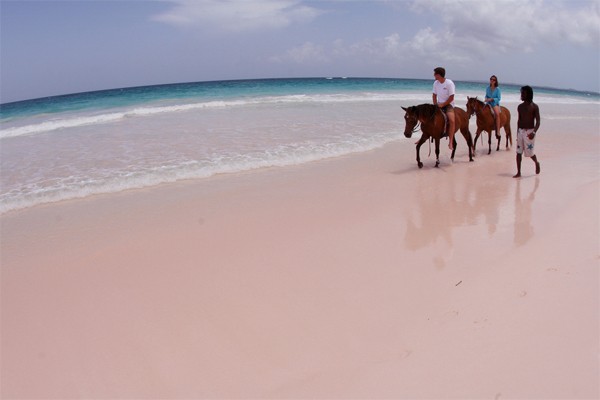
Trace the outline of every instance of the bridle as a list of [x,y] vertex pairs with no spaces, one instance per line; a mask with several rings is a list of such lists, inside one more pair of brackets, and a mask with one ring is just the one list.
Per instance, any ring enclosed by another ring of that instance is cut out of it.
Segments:
[[417,117],[406,117],[406,120],[409,121],[416,121],[413,126],[412,130],[411,131],[411,135],[415,133],[415,132],[419,130],[421,124]]
[[[482,112],[485,108],[485,107],[489,106],[489,103],[485,103],[481,109],[477,113],[475,110],[475,106],[473,106],[473,112],[469,115],[471,116],[475,116]],[[481,102],[475,98],[475,103],[483,103]]]
[[[411,132],[411,134],[412,134],[419,130],[423,123],[421,123],[417,117],[406,117],[407,120],[416,120],[416,122]],[[435,111],[431,114],[430,118],[424,123],[427,124],[432,121],[439,107],[436,105]]]

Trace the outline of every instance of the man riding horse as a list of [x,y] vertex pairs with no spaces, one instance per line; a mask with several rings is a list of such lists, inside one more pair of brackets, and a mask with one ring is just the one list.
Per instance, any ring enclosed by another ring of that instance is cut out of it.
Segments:
[[448,129],[447,131],[449,135],[449,147],[452,151],[453,149],[455,117],[454,106],[455,86],[452,80],[445,78],[445,68],[439,67],[434,69],[434,76],[436,80],[433,86],[433,105],[437,104],[443,112],[444,111],[448,119]]

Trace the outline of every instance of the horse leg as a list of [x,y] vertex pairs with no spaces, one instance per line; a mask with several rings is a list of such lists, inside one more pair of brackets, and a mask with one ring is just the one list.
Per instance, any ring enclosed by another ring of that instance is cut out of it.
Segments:
[[[512,134],[510,124],[510,120],[504,127],[504,128],[506,135],[506,149],[508,150],[512,145]],[[509,139],[510,141],[510,146],[509,143]]]
[[466,141],[469,148],[469,161],[474,161],[473,158],[473,144],[471,135],[469,130],[468,127],[465,130],[461,129],[461,132]]
[[[435,146],[436,162],[435,166],[436,168],[439,167],[439,157],[440,149],[439,151],[440,143],[440,139],[439,137],[435,139]],[[455,149],[454,151],[453,149],[453,155],[454,153]],[[455,139],[454,142],[455,144]]]
[[451,160],[454,161],[454,158],[457,146],[456,135],[457,134],[455,134],[452,141],[453,142],[452,145],[453,146],[451,154]]
[[476,145],[477,141],[479,138],[481,134],[482,130],[478,127],[477,129],[475,138],[473,142],[473,150],[474,154],[476,150]]
[[[451,160],[454,161],[454,158],[457,146],[456,133],[453,138],[453,149],[451,155]],[[462,132],[464,137],[464,134],[461,129],[461,134]],[[471,149],[469,146],[469,151],[471,151]],[[457,131],[458,133],[458,130]]]
[[491,130],[487,133],[489,133],[488,139],[488,143],[489,147],[488,155],[491,154],[492,149],[491,145],[492,141],[492,138],[493,130]]
[[420,149],[421,145],[427,141],[428,138],[429,137],[424,134],[423,134],[418,142],[416,146],[416,157],[418,168],[422,168],[423,166],[423,164],[420,159]]
[[499,131],[496,132],[497,146],[496,151],[500,151],[499,150],[501,142],[501,138],[502,139]]

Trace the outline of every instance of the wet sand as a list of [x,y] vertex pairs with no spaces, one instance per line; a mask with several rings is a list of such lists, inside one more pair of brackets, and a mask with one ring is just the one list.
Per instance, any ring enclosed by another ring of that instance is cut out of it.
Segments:
[[374,151],[294,167],[269,169],[39,206],[1,216],[1,398],[550,398],[599,398],[599,135],[597,119],[549,122],[538,136],[537,152],[543,172],[537,177],[531,159],[523,159],[523,178],[515,180],[515,150],[487,153],[479,142],[477,161],[470,163],[461,137],[454,164],[448,158],[447,141],[442,144],[441,168],[435,169],[426,144],[422,149],[423,169],[416,168],[413,140],[393,143]]

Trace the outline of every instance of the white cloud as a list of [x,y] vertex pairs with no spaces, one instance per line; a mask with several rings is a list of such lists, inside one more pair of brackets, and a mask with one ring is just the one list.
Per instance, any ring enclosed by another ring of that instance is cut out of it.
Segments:
[[531,52],[539,45],[546,44],[557,46],[565,43],[580,46],[593,46],[598,47],[600,35],[600,3],[591,0],[583,7],[574,8],[572,4],[580,6],[582,2],[570,4],[559,1],[527,0],[478,1],[462,0],[448,0],[443,2],[432,0],[415,0],[411,9],[417,12],[427,11],[441,16],[444,26],[435,33],[453,40],[441,40],[440,45],[453,47],[458,51],[484,56],[494,52],[519,51]]
[[328,57],[326,57],[322,46],[316,45],[310,42],[306,42],[305,44],[291,49],[286,52],[285,55],[279,56],[274,56],[270,58],[270,61],[279,62],[292,61],[299,64],[305,64],[326,63],[330,61]]
[[285,27],[293,23],[308,22],[324,12],[314,8],[301,5],[299,0],[171,0],[176,4],[174,8],[165,13],[153,17],[152,20],[166,23],[178,26],[197,27],[197,26],[215,28],[236,32],[266,29],[276,29]]
[[[527,0],[507,0],[485,1],[461,0],[414,0],[410,9],[417,13],[427,12],[438,15],[442,23],[421,29],[410,40],[403,40],[397,32],[382,38],[366,39],[347,46],[342,39],[333,41],[328,52],[332,58],[356,57],[371,63],[393,62],[397,63],[417,59],[427,62],[455,62],[463,64],[510,52],[530,53],[540,46],[559,46],[563,44],[598,47],[600,39],[600,2],[594,1],[570,4],[559,1]],[[309,43],[305,47],[292,49],[283,57],[273,57],[272,60],[281,61],[288,60],[305,63],[311,60],[323,61],[326,57],[324,49]]]

